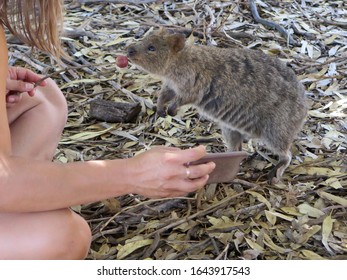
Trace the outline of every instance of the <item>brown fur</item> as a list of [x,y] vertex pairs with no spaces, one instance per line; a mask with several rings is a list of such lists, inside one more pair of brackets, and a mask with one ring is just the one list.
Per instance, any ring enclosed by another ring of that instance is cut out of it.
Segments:
[[303,87],[298,81],[293,71],[278,59],[269,56],[260,51],[245,49],[224,49],[215,47],[192,45],[185,44],[185,36],[178,34],[169,34],[162,30],[152,33],[138,43],[128,47],[128,55],[131,61],[145,70],[162,78],[163,85],[158,100],[157,112],[161,115],[165,115],[166,111],[173,116],[176,112],[178,107],[187,104],[191,104],[198,108],[199,112],[219,124],[226,142],[230,150],[240,150],[243,138],[256,138],[264,142],[271,151],[279,156],[279,162],[269,175],[278,181],[289,164],[291,160],[290,146],[302,126],[307,110]]

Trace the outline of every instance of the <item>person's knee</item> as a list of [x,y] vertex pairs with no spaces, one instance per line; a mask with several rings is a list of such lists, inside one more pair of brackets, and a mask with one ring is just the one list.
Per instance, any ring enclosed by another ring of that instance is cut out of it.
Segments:
[[75,251],[73,255],[70,257],[77,259],[84,259],[87,257],[90,247],[92,239],[92,235],[91,230],[89,226],[85,220],[80,216],[76,214],[75,213],[76,225],[75,240],[73,240],[74,244],[78,244],[78,245],[74,247]]
[[90,228],[85,220],[77,214],[73,213],[69,210],[63,211],[58,218],[61,220],[57,222],[56,226],[63,226],[63,228],[59,228],[54,231],[53,236],[47,236],[47,246],[51,248],[46,252],[50,255],[46,257],[49,259],[84,259],[87,255],[90,247],[91,241],[91,232]]
[[57,85],[52,79],[48,78],[46,81],[47,85],[39,89],[42,93],[41,96],[42,100],[49,109],[51,113],[54,112],[53,116],[57,126],[58,127],[62,129],[65,126],[67,119],[68,112],[67,107],[67,103],[66,99],[61,91]]
[[15,260],[20,259],[51,260],[62,260],[83,259],[87,257],[91,242],[91,231],[86,221],[80,216],[68,209],[62,209],[51,211],[34,213],[14,214],[0,214],[0,229],[2,225],[5,230],[0,230],[0,259],[11,259]]
[[64,244],[60,253],[62,254],[61,259],[83,259],[87,256],[90,246],[92,237],[90,227],[84,219],[78,215],[73,212],[71,218],[68,223],[68,227],[65,232],[65,233],[62,237],[63,239],[61,243]]

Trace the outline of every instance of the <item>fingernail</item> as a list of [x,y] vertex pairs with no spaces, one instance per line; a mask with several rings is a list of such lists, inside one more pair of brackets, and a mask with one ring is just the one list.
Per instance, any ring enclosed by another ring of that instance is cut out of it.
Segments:
[[16,99],[12,96],[8,96],[8,100],[7,98],[8,103],[13,103],[15,100]]
[[25,86],[26,91],[30,91],[34,89],[34,85],[29,83],[26,83]]

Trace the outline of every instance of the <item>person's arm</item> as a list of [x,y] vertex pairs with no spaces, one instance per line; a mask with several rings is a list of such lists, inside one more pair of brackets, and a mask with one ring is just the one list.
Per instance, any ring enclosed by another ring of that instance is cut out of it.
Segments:
[[[7,71],[8,55],[5,36],[3,28],[0,23],[0,158],[2,153],[9,155],[11,151],[11,147],[10,134],[7,117],[6,108],[6,83]],[[1,163],[1,157],[0,159],[0,165]],[[0,171],[1,173],[1,168]]]
[[163,147],[156,147],[133,158],[117,160],[80,162],[64,164],[30,160],[0,155],[0,211],[22,212],[31,211],[40,211],[64,208],[75,205],[82,204],[131,193],[138,194],[153,198],[182,196],[204,186],[208,178],[208,174],[213,170],[214,164],[212,163],[189,167],[193,180],[187,178],[184,162],[193,161],[202,157],[205,153],[205,149],[201,147],[186,150],[170,149]]

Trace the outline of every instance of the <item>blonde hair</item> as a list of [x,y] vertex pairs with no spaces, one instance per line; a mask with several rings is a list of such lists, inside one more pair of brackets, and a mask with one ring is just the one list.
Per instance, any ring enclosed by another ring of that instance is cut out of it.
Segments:
[[17,37],[24,43],[50,53],[57,59],[65,55],[61,45],[60,35],[63,27],[63,0],[0,0],[0,23],[7,27],[10,32]]

